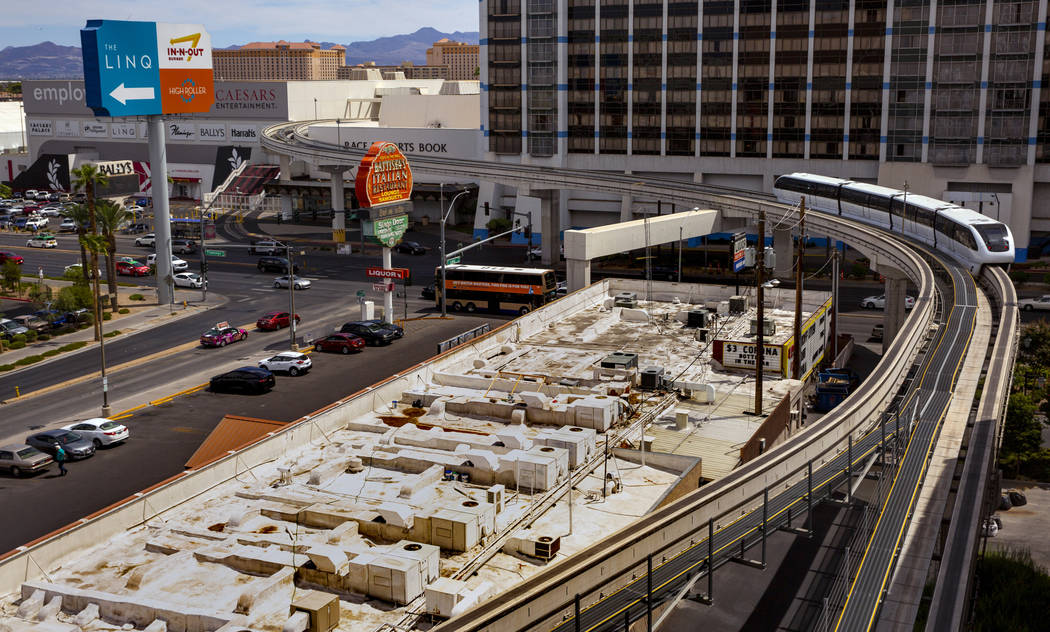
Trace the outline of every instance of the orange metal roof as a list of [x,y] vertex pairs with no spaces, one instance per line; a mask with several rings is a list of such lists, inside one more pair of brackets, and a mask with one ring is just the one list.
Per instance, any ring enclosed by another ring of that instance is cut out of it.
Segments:
[[261,419],[231,415],[226,415],[185,464],[186,469],[197,469],[224,456],[229,452],[244,448],[267,434],[283,428],[288,422]]

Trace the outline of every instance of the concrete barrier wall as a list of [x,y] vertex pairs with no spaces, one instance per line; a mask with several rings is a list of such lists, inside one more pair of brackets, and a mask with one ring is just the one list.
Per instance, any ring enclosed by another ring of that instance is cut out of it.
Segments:
[[351,419],[385,408],[405,390],[422,382],[428,382],[433,372],[446,371],[461,363],[469,363],[484,350],[519,341],[543,330],[584,306],[599,303],[607,294],[608,282],[602,281],[564,297],[542,308],[513,321],[483,336],[354,394],[266,436],[250,446],[197,469],[179,474],[150,488],[0,557],[0,594],[8,595],[19,592],[23,582],[46,577],[45,573],[66,562],[78,553],[133,527],[143,524],[258,465],[282,459],[288,452],[313,442],[325,442],[327,434],[345,427]]

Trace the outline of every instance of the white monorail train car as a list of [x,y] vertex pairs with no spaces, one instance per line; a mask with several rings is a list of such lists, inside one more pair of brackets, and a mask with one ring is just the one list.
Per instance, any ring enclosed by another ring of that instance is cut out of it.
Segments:
[[779,201],[796,206],[804,195],[807,208],[853,219],[905,235],[947,254],[965,265],[976,274],[984,264],[1008,265],[1014,261],[1014,240],[1007,226],[972,210],[947,202],[886,187],[806,173],[793,173],[778,177],[773,188]]

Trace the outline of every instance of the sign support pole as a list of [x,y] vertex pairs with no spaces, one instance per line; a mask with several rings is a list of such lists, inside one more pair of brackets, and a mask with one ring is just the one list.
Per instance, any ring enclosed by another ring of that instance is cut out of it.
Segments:
[[158,301],[160,305],[171,304],[174,298],[171,264],[171,234],[165,139],[165,127],[163,119],[160,115],[151,115],[147,117],[149,133],[149,151],[151,178],[151,185],[154,209],[157,288]]
[[[385,282],[386,288],[384,291],[384,322],[388,322],[392,323],[394,321],[393,304],[393,290],[392,292],[393,283],[387,280]],[[382,251],[383,269],[392,269],[391,247],[384,246]]]

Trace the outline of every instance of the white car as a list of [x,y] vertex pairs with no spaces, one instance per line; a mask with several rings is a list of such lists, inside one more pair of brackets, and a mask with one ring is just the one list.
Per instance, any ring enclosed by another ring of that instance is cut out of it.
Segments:
[[[76,263],[65,267],[63,271],[67,274],[73,272],[77,274],[81,274],[82,264],[80,263]],[[101,277],[101,270],[96,269],[96,272],[99,277]]]
[[149,233],[135,239],[135,245],[139,247],[155,247],[155,233]]
[[277,255],[284,254],[286,250],[283,245],[276,241],[270,240],[265,240],[250,244],[248,253],[251,255]]
[[57,217],[62,214],[62,207],[56,206],[48,206],[39,210],[38,213],[43,216],[52,217]]
[[[885,309],[886,305],[886,299],[885,295],[881,295],[877,296],[871,296],[863,298],[860,304],[863,309]],[[909,295],[905,299],[905,309],[909,310],[914,307],[915,299],[914,297]]]
[[181,272],[173,275],[174,285],[178,287],[196,288],[198,289],[203,287],[204,281],[199,274],[188,272]]
[[[292,277],[294,284],[294,289],[299,290],[306,289],[311,286],[311,282],[307,279],[295,275]],[[275,279],[273,285],[274,288],[289,288],[289,276],[282,276]]]
[[96,448],[122,442],[129,438],[129,429],[121,423],[105,418],[93,418],[63,426],[63,429],[73,431],[87,439],[91,440]]
[[1038,310],[1050,310],[1050,295],[1044,295],[1036,298],[1022,299],[1017,302],[1020,309],[1027,311]]
[[[172,272],[182,272],[188,269],[189,265],[186,261],[172,255],[171,260]],[[155,265],[157,256],[155,252],[147,257],[147,265]]]
[[26,247],[43,248],[57,248],[58,243],[54,236],[41,234],[31,238],[26,243]]
[[308,355],[296,352],[283,352],[257,363],[259,367],[268,369],[273,372],[279,371],[286,372],[293,377],[306,372],[312,367],[312,360]]
[[57,229],[61,232],[75,232],[77,229],[77,223],[73,220],[69,218],[64,218]]
[[25,225],[26,230],[39,230],[45,228],[48,224],[49,220],[45,217],[35,217],[28,220]]

